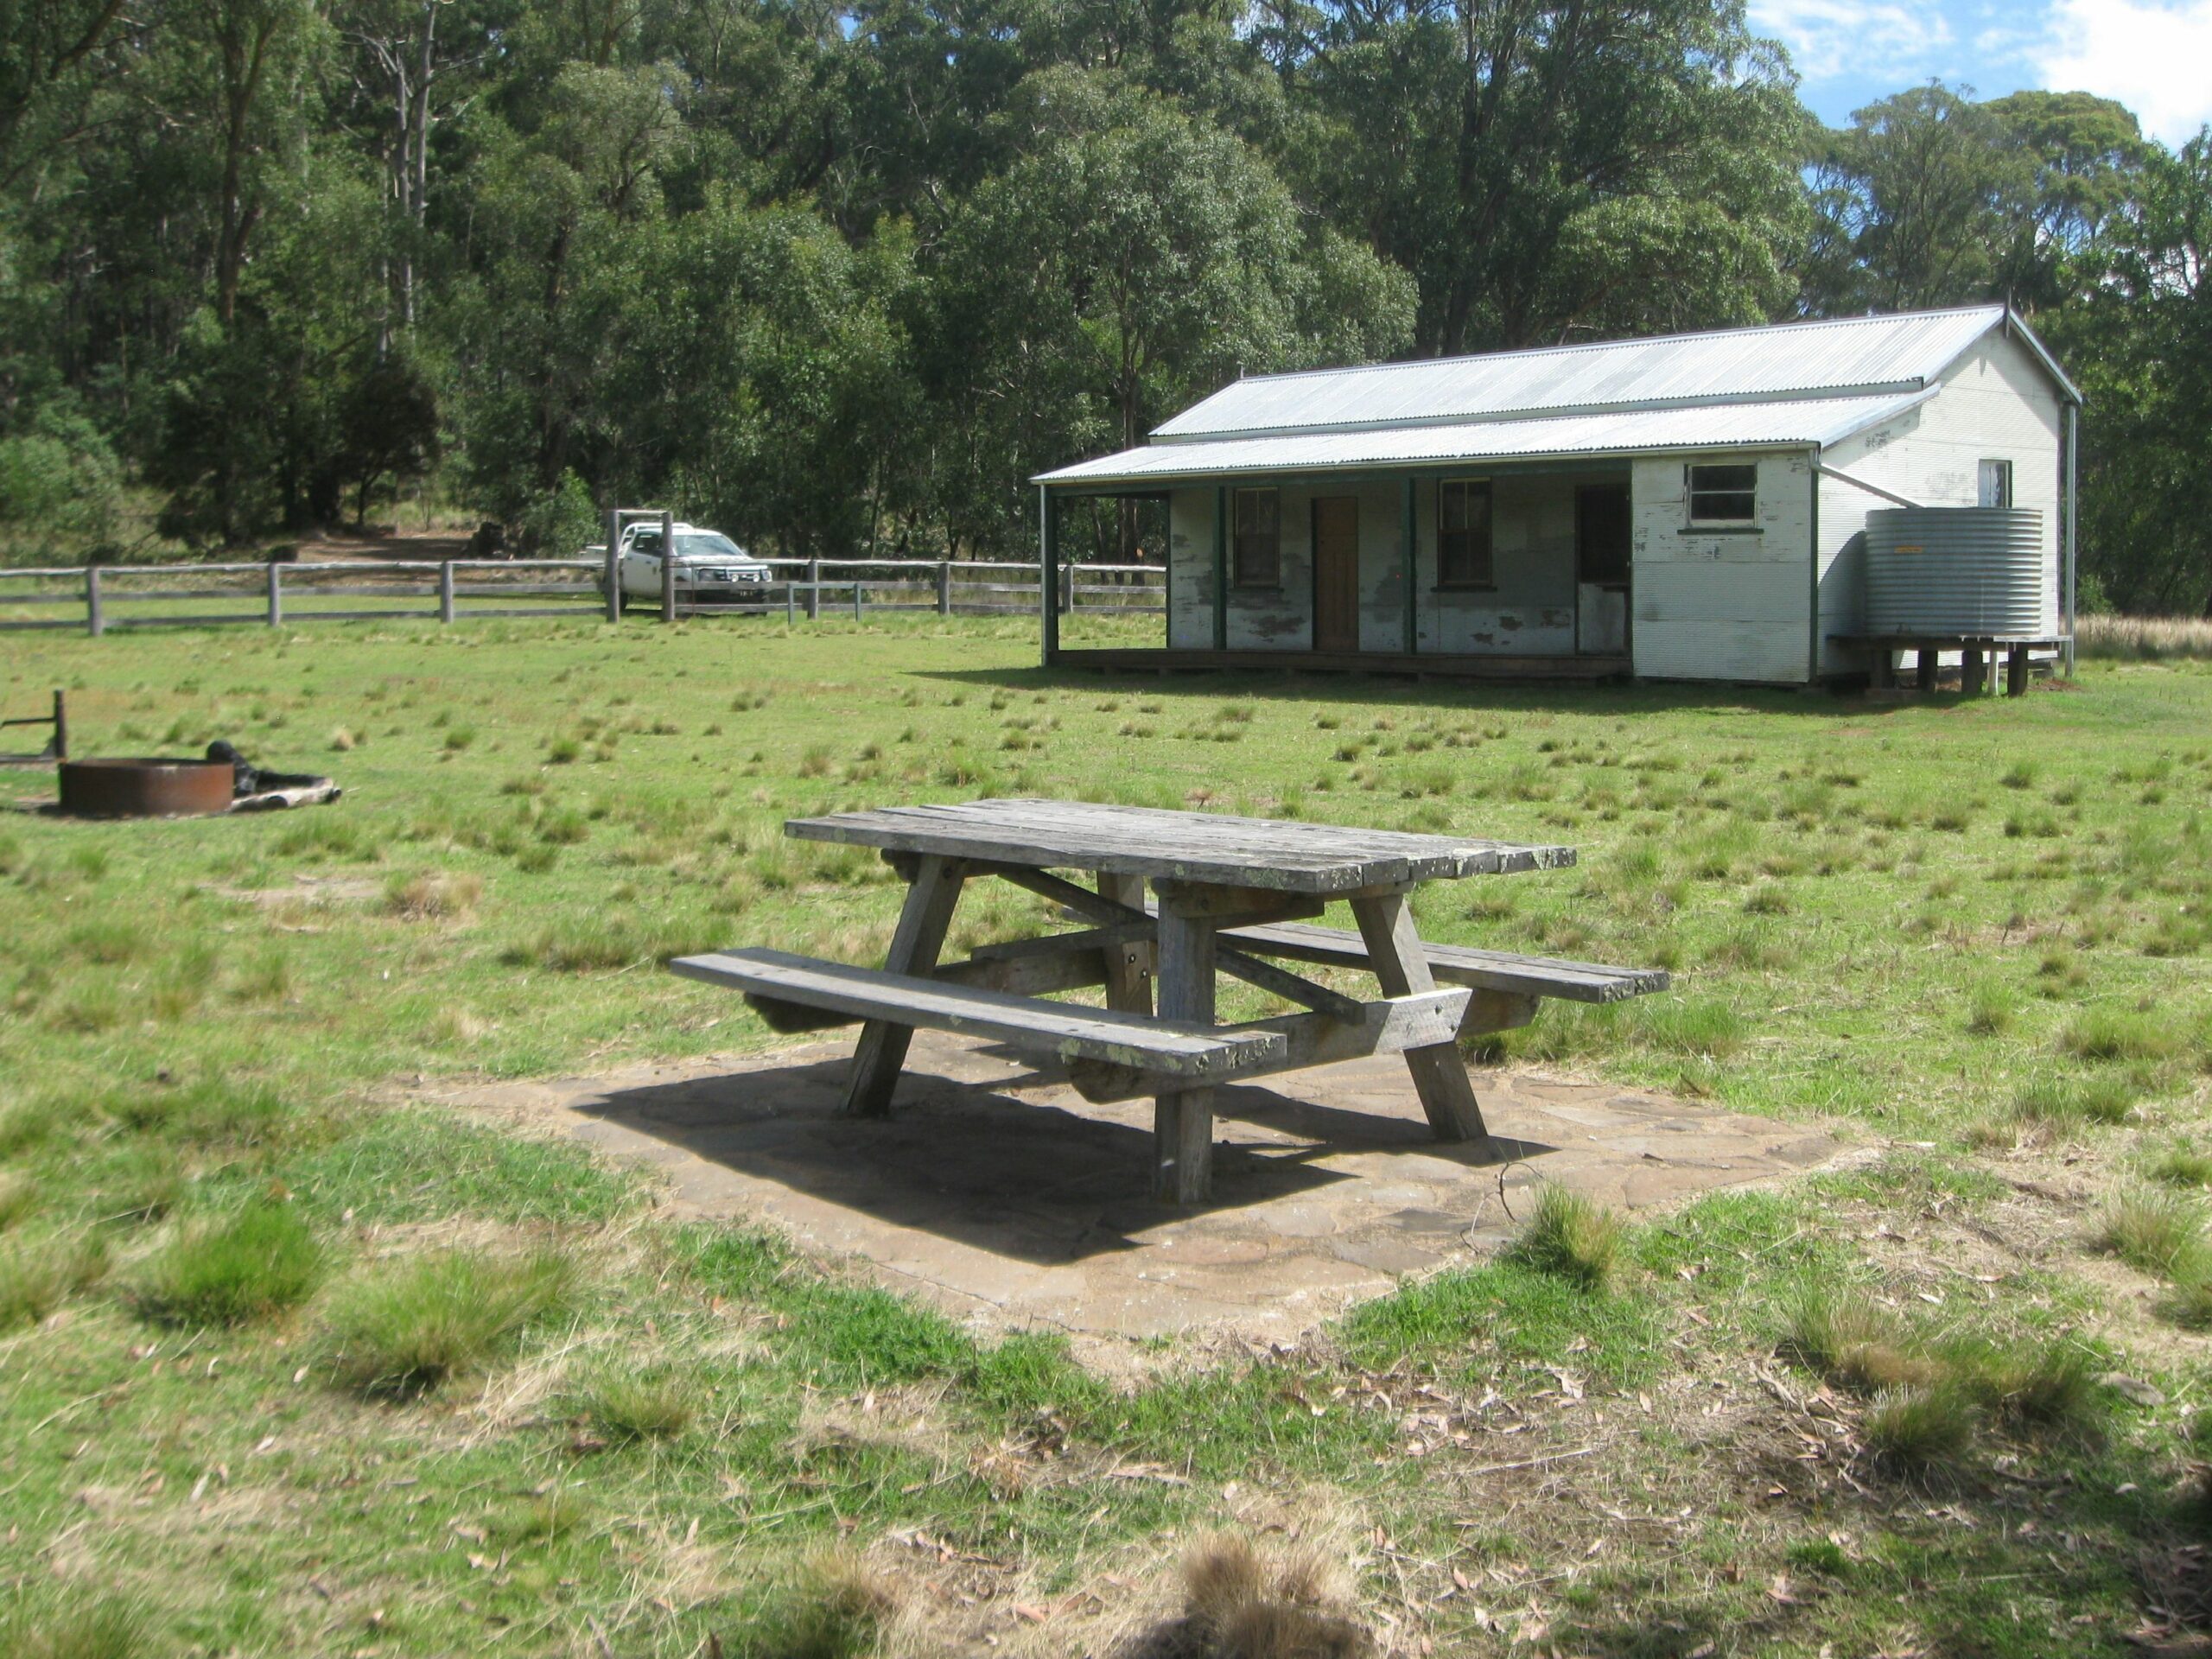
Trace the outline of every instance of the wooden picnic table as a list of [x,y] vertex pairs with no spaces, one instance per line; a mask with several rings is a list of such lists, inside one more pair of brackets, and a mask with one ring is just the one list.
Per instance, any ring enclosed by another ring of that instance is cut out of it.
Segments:
[[[1437,1137],[1491,1147],[1457,1040],[1465,1033],[1526,1024],[1541,995],[1600,1001],[1665,988],[1665,974],[1423,944],[1407,899],[1423,882],[1566,867],[1575,861],[1572,848],[1080,802],[985,800],[855,811],[787,822],[791,836],[877,848],[908,882],[901,913],[881,972],[768,950],[737,950],[674,962],[677,973],[739,989],[780,1031],[862,1023],[843,1106],[855,1116],[886,1114],[916,1027],[969,1031],[1064,1061],[1077,1087],[1093,1100],[1154,1096],[1154,1195],[1168,1202],[1195,1203],[1210,1194],[1213,1089],[1218,1084],[1378,1052],[1402,1052]],[[961,963],[938,961],[961,892],[970,880],[998,876],[1054,901],[1088,928],[983,947]],[[1215,1024],[1217,977],[1224,972],[1297,1006],[1302,1012],[1223,1028]],[[1276,965],[1281,958],[1366,969],[1382,996],[1364,1002]],[[1332,900],[1349,901],[1357,932],[1309,925]],[[1044,1000],[1046,994],[1103,984],[1105,1009]]]

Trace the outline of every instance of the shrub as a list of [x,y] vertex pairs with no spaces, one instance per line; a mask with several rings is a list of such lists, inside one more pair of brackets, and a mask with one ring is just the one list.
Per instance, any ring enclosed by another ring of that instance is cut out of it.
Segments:
[[340,1381],[365,1394],[403,1397],[427,1391],[458,1372],[480,1365],[512,1351],[530,1329],[565,1307],[574,1291],[575,1272],[566,1257],[545,1251],[510,1257],[457,1249],[421,1255],[375,1270],[348,1286],[334,1301],[327,1320],[333,1367]]
[[230,1217],[188,1229],[158,1252],[143,1270],[135,1293],[141,1307],[152,1317],[178,1323],[235,1324],[302,1303],[311,1294],[321,1274],[323,1255],[309,1228],[290,1207],[258,1201]]
[[1602,1290],[1611,1283],[1619,1266],[1624,1230],[1620,1217],[1585,1194],[1548,1181],[1539,1186],[1531,1217],[1508,1252],[1510,1258],[1541,1271],[1554,1274],[1588,1289]]

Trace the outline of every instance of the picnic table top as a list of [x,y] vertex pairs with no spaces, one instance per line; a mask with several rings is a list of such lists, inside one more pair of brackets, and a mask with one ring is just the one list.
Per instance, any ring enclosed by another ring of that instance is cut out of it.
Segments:
[[1400,882],[1565,867],[1576,861],[1573,848],[1143,807],[1045,799],[986,799],[956,804],[889,807],[787,821],[785,833],[798,838],[846,842],[897,851],[1046,868],[1071,868],[1312,894],[1332,893]]

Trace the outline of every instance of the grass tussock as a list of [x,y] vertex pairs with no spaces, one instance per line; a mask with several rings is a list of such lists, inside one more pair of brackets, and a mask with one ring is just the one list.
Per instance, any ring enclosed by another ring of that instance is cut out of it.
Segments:
[[1539,1185],[1530,1218],[1508,1251],[1510,1258],[1529,1267],[1564,1278],[1587,1290],[1604,1290],[1614,1281],[1622,1264],[1624,1227],[1620,1216],[1585,1194],[1548,1181]]
[[148,1261],[135,1287],[135,1298],[149,1316],[180,1324],[232,1325],[292,1307],[308,1300],[320,1279],[324,1256],[310,1229],[291,1207],[257,1201],[232,1216],[186,1229]]
[[2184,1194],[2144,1186],[2126,1189],[2111,1197],[2093,1226],[2089,1239],[2091,1247],[2113,1255],[2142,1272],[2169,1280],[2194,1277],[2203,1264],[2205,1209],[2202,1204]]
[[604,1438],[616,1443],[675,1437],[683,1433],[693,1421],[701,1386],[696,1380],[662,1368],[613,1373],[601,1376],[587,1390],[581,1402],[583,1414]]
[[17,1238],[0,1245],[0,1332],[42,1322],[73,1294],[99,1282],[105,1274],[108,1264],[105,1249],[97,1238],[86,1235],[54,1234]]
[[2158,1062],[2171,1059],[2182,1052],[2184,1036],[2170,1023],[2143,1011],[2094,1006],[2078,1012],[2061,1037],[2064,1051],[2082,1058],[2100,1061]]
[[1194,1541],[1182,1560],[1186,1647],[1196,1659],[1358,1659],[1375,1651],[1370,1634],[1350,1616],[1343,1572],[1316,1548],[1307,1547],[1269,1558],[1241,1535],[1213,1532]]
[[2063,1141],[2092,1127],[2107,1127],[2126,1122],[2135,1110],[2135,1095],[2123,1077],[2094,1075],[2084,1077],[2041,1078],[2022,1087],[2006,1107],[1968,1128],[1968,1140],[1983,1147],[2040,1145]]
[[1924,1478],[1954,1465],[1971,1445],[1974,1433],[1973,1402],[1961,1389],[1943,1384],[1886,1391],[1876,1398],[1860,1421],[1860,1435],[1867,1452],[1878,1465],[1908,1477]]
[[859,1659],[885,1651],[893,1632],[910,1611],[910,1599],[902,1583],[848,1548],[824,1548],[810,1554],[782,1602],[740,1648],[753,1659]]
[[1925,1387],[1936,1381],[1939,1370],[1908,1331],[1903,1320],[1858,1288],[1810,1285],[1802,1287],[1785,1312],[1784,1353],[1832,1383],[1861,1393],[1896,1392]]
[[563,1311],[575,1292],[576,1274],[569,1258],[547,1250],[510,1256],[454,1249],[407,1259],[367,1273],[339,1292],[326,1317],[332,1371],[340,1382],[364,1394],[402,1398],[429,1390],[456,1374],[477,1368],[511,1353],[529,1330]]
[[482,878],[471,872],[423,872],[408,875],[396,875],[386,886],[383,905],[388,914],[407,920],[439,920],[460,918],[472,912],[483,894]]
[[14,1659],[142,1659],[167,1649],[156,1645],[152,1615],[143,1602],[130,1595],[80,1590],[73,1593],[49,1594],[0,1614],[0,1650]]

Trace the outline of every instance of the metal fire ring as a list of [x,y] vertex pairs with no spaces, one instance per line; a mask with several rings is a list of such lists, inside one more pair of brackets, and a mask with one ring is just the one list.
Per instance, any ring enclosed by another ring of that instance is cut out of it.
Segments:
[[102,758],[63,762],[59,767],[60,809],[66,815],[91,817],[170,817],[227,812],[233,796],[235,770],[229,762],[158,758]]

